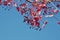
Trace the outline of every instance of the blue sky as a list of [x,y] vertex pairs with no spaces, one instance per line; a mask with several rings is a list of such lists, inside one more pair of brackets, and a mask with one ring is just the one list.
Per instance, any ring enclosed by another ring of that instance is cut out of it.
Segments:
[[[56,23],[56,19],[52,18],[53,19],[49,18],[48,20],[49,20],[48,26],[47,24],[45,29],[44,27],[44,29],[40,31],[36,31],[36,30],[29,29],[29,26],[27,24],[23,23],[23,16],[18,13],[15,8],[13,8],[9,11],[3,9],[5,8],[1,8],[1,5],[0,8],[0,40],[60,40],[60,25],[57,25]],[[60,14],[59,13],[57,17],[60,18]]]

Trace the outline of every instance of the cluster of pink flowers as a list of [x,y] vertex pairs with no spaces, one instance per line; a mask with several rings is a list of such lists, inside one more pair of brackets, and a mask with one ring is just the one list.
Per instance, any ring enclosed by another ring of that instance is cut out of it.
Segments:
[[[14,0],[3,0],[5,1],[0,0],[0,5],[8,6],[15,7],[17,11],[21,13],[21,14],[24,18],[24,20],[23,21],[28,24],[32,26],[29,27],[32,28],[36,30],[40,30],[44,28],[45,28],[45,27],[48,22],[47,18],[46,20],[42,19],[45,18],[54,17],[54,15],[58,14],[59,11],[60,13],[60,10],[58,9],[57,8],[59,8],[60,8],[60,4],[55,5],[50,3],[53,1],[47,0],[25,0],[25,2],[21,4],[17,4]],[[59,22],[56,24],[59,24],[60,26],[60,19]],[[50,4],[53,6],[48,6]],[[44,22],[42,24],[41,26],[41,22]],[[55,0],[54,2],[56,2]],[[21,0],[20,1],[21,3]],[[58,2],[59,2],[59,1],[58,0]],[[18,5],[19,5],[19,6],[18,7]],[[56,7],[56,8],[55,8],[55,7]],[[44,20],[44,21],[43,21],[43,20]]]

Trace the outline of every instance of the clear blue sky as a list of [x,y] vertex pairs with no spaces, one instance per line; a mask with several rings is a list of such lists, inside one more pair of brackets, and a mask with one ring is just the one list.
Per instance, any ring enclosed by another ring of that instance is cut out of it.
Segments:
[[[29,29],[29,26],[27,24],[23,23],[23,16],[18,13],[14,7],[9,11],[3,9],[5,8],[1,8],[1,6],[0,5],[0,40],[60,40],[60,26],[56,24],[56,20],[53,18],[49,18],[49,22],[47,26],[46,24],[46,28],[42,29],[44,30],[38,31]],[[60,14],[56,17],[60,18]]]

